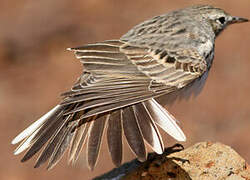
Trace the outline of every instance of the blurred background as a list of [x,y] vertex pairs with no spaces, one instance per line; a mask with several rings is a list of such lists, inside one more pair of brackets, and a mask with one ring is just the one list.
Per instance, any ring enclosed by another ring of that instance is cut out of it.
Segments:
[[[97,166],[93,172],[89,171],[86,166],[84,153],[75,167],[67,165],[67,154],[55,168],[47,172],[44,165],[41,169],[33,169],[35,158],[25,163],[19,163],[22,155],[16,156],[12,154],[15,147],[10,144],[11,140],[23,129],[50,109],[60,101],[60,93],[68,90],[81,73],[82,69],[80,62],[74,58],[73,54],[66,51],[66,47],[72,47],[98,41],[118,38],[138,23],[153,16],[158,15],[180,8],[186,7],[195,4],[211,4],[222,8],[234,15],[250,18],[250,0],[237,1],[233,0],[209,1],[187,0],[144,0],[136,1],[128,0],[124,1],[112,0],[77,0],[73,1],[67,0],[22,0],[16,1],[0,0],[0,128],[1,153],[0,162],[0,179],[26,179],[65,179],[74,178],[74,180],[83,179],[89,179],[108,171],[114,167],[108,154],[106,143],[102,145],[101,154]],[[205,87],[203,91],[198,98],[187,101],[182,101],[166,108],[181,121],[181,125],[188,138],[184,146],[187,147],[201,141],[221,142],[232,147],[245,159],[250,163],[250,85],[249,80],[250,58],[250,23],[231,26],[217,39],[216,44],[215,60]],[[135,156],[125,147],[124,161],[131,160]],[[169,146],[177,142],[166,135],[164,145]]]

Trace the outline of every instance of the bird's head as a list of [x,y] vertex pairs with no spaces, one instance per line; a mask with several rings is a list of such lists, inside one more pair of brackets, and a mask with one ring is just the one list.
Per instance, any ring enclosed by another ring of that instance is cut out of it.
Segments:
[[207,5],[200,5],[192,8],[197,8],[199,10],[195,12],[200,12],[197,15],[201,16],[202,19],[204,19],[210,23],[215,34],[217,35],[229,25],[231,24],[247,22],[249,21],[248,19],[239,17],[233,16],[229,14],[223,10],[222,9]]

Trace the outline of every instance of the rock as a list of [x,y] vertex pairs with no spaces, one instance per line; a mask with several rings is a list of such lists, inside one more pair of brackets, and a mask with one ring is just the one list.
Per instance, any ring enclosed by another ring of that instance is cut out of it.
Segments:
[[[163,155],[158,155],[154,153],[149,155],[148,160],[143,163],[139,163],[135,160],[130,162],[132,167],[132,164],[137,163],[138,165],[128,171],[123,171],[122,175],[115,176],[108,178],[103,179],[120,179],[133,180],[138,179],[145,180],[158,179],[165,180],[169,179],[180,180],[191,180],[189,179],[198,180],[202,179],[207,180],[215,179],[232,180],[250,180],[250,170],[248,165],[245,160],[241,157],[230,147],[220,143],[202,142],[194,145],[184,150],[169,148],[166,151]],[[119,168],[117,168],[115,173],[119,172]],[[126,167],[128,167],[130,163],[126,163]],[[174,153],[169,152],[170,149]],[[111,172],[108,174],[112,174],[112,170]],[[100,176],[98,179],[102,179]],[[124,169],[122,166],[120,168]]]

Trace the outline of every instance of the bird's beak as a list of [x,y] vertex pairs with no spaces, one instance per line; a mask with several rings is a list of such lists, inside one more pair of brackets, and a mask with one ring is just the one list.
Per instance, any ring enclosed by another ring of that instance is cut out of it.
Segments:
[[242,23],[250,21],[249,20],[245,18],[238,17],[234,16],[235,17],[232,17],[231,23]]

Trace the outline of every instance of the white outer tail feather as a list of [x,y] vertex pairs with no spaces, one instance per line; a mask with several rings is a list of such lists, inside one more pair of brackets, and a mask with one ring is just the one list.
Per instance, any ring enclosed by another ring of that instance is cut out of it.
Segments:
[[35,136],[39,130],[40,128],[37,129],[29,136],[25,138],[27,139],[23,140],[23,141],[14,151],[14,155],[18,155],[19,154],[28,148],[29,148],[32,141],[32,140]]
[[[151,134],[152,140],[153,140],[151,144],[146,141],[147,144],[158,154],[162,154],[164,150],[162,139],[157,127],[156,126],[156,125],[153,119],[150,114],[147,110],[148,109],[144,106],[143,102],[142,105],[146,112],[149,118],[150,119],[144,119],[144,121],[149,121],[151,122],[146,122],[144,123],[149,123],[150,124]],[[139,114],[137,107],[138,109],[138,106],[135,106],[135,113],[137,117],[137,121],[139,120],[138,116],[140,116],[140,112]],[[143,123],[141,120],[140,122],[138,122],[139,126],[141,125],[139,123]]]
[[174,138],[179,141],[186,141],[186,137],[182,130],[180,128],[177,124],[177,120],[164,108],[159,104],[158,103],[156,100],[152,99],[153,100],[148,100],[149,104],[152,108],[151,108],[154,112],[154,113],[158,115],[158,119],[155,122],[165,131]]
[[[59,105],[56,106],[51,110],[36,121],[23,131],[13,139],[11,143],[14,144],[16,144],[20,142],[26,138],[27,137],[31,135],[33,137],[35,134],[34,132],[39,128],[40,128],[43,123],[61,106]],[[23,145],[26,144],[28,143],[23,143]],[[29,139],[30,139],[29,137],[26,141]],[[21,153],[23,151],[22,149]],[[34,135],[32,135],[33,133]],[[19,148],[21,148],[20,146]],[[15,153],[16,155],[16,152]]]

